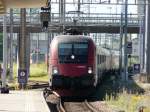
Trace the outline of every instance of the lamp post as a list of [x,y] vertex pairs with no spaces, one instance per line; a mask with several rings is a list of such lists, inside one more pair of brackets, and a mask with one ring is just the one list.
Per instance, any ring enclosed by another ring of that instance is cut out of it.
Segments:
[[7,20],[6,13],[3,17],[3,67],[2,80],[2,87],[5,88],[6,86],[6,81],[7,67],[7,43],[8,45],[7,40],[8,40],[7,37]]
[[10,9],[10,82],[14,81],[13,80],[13,9]]
[[7,46],[8,44],[7,40],[8,42],[7,31],[7,19],[6,14],[4,14],[3,19],[3,65],[2,80],[2,87],[0,89],[1,89],[1,93],[9,93],[9,89],[6,83],[6,79],[7,69],[7,59],[8,61],[7,52]]
[[120,47],[119,45],[120,49],[119,62],[120,76],[122,73],[122,47],[123,33],[123,13],[121,13],[121,17],[120,20],[121,18],[120,23]]
[[128,12],[128,0],[125,0],[125,19],[124,23],[125,21],[124,28],[124,47],[125,45],[124,50],[124,71],[125,81],[128,81],[128,60],[127,47],[127,39],[128,41],[127,34],[127,30],[128,18],[128,14],[127,16]]

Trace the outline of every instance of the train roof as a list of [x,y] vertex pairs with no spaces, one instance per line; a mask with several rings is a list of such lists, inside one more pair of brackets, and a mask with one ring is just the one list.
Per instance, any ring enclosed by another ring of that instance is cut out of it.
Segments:
[[81,35],[61,35],[57,36],[53,39],[59,42],[85,42],[92,41],[92,39],[90,37]]
[[106,55],[110,55],[111,54],[117,56],[119,56],[119,51],[115,50],[107,49],[100,46],[97,46],[97,52],[102,53]]
[[98,55],[100,53],[101,55],[101,53],[106,55],[110,55],[110,51],[109,50],[104,48],[100,46],[98,46],[96,47]]

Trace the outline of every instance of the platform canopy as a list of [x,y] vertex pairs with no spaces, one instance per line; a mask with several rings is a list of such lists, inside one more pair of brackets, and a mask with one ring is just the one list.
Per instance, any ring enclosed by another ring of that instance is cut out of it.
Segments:
[[6,13],[5,12],[5,7],[3,1],[4,0],[0,0],[0,14]]
[[11,8],[39,8],[45,6],[46,6],[47,0],[0,0],[0,14],[1,14],[5,13],[6,9]]

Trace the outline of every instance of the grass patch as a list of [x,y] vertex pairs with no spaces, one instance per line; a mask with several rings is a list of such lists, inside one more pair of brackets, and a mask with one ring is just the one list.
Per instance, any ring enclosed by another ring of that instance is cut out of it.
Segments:
[[[129,86],[127,90],[125,89],[121,92],[117,93],[117,94],[115,97],[113,94],[111,95],[106,94],[105,99],[106,103],[112,108],[115,110],[119,110],[120,112],[120,110],[124,112],[139,112],[140,109],[143,108],[143,112],[150,112],[150,91],[146,91],[145,89],[146,88],[142,88],[140,89],[144,89],[146,92],[142,94],[138,93],[138,91],[136,93],[131,91],[131,93],[129,90],[139,90],[139,88],[137,84],[134,83],[132,84],[127,85]],[[147,93],[149,94],[146,94]]]
[[[42,63],[38,64],[31,64],[30,67],[30,75],[28,81],[28,82],[32,82],[32,80],[35,84],[36,80],[38,82],[43,82],[41,83],[46,82],[47,83],[49,79],[48,77],[47,68],[46,64],[45,63]],[[11,88],[18,89],[19,84],[18,83],[18,78],[17,73],[18,69],[17,68],[17,64],[14,64],[13,67],[13,76],[14,74],[13,78],[14,76],[14,81],[12,83],[8,83],[9,87]],[[7,78],[8,80],[8,77]]]
[[43,63],[41,64],[32,64],[30,67],[30,77],[42,77],[47,76],[47,68],[45,64]]
[[40,77],[29,77],[29,81],[35,81],[48,82],[48,75]]
[[122,110],[126,112],[136,112],[141,108],[145,108],[143,109],[144,111],[145,112],[150,112],[150,103],[149,99],[150,101],[150,96],[142,95],[136,95],[124,93],[120,94],[117,98],[118,99],[114,99],[112,95],[112,97],[108,97],[106,94],[106,102],[110,105],[111,105],[112,108],[115,108],[113,107],[120,109],[118,110]]
[[139,111],[142,107],[143,108],[143,112],[150,112],[150,84],[141,84],[135,80],[132,80],[132,79],[127,82],[122,81],[121,79],[116,79],[114,83],[111,81],[105,81],[101,87],[99,95],[100,94],[103,92],[104,92],[104,94],[102,98],[100,99],[105,101],[107,105],[111,107],[113,111],[120,112],[141,112]]
[[47,67],[45,63],[40,63],[42,64],[31,64],[30,69],[30,73],[29,80],[40,81],[48,81],[48,78]]
[[[29,80],[32,81],[30,80],[39,81],[48,81],[48,78],[47,67],[45,63],[42,63],[38,64],[31,64],[30,67],[30,71]],[[14,64],[13,68],[14,78],[17,82],[17,64]]]

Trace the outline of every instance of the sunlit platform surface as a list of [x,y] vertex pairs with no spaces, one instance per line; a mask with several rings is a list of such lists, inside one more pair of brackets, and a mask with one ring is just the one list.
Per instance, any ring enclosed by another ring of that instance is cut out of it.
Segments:
[[35,90],[37,91],[10,91],[10,94],[0,94],[0,112],[50,112],[48,107],[43,96],[42,91],[38,90],[40,91]]

